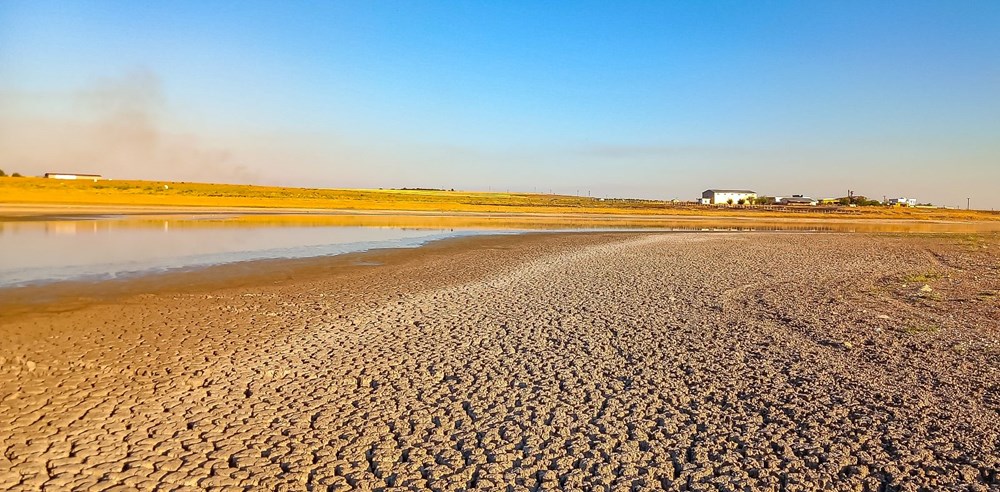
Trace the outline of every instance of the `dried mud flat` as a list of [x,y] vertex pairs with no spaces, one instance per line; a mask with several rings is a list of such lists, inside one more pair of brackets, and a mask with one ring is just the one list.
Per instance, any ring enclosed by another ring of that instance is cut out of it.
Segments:
[[67,312],[26,315],[0,320],[0,490],[366,490],[399,488],[425,490],[1000,490],[1000,329],[1000,243],[995,236],[900,237],[871,235],[786,234],[622,234],[540,235],[466,240],[455,246],[420,249],[385,265],[226,290],[141,296]]

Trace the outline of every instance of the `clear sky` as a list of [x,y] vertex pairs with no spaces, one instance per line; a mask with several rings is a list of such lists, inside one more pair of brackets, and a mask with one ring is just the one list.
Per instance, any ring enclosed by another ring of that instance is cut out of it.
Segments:
[[532,2],[343,1],[339,2],[132,2],[11,0],[0,2],[0,169],[34,174],[49,171],[102,173],[111,177],[227,181],[331,187],[420,187],[536,191],[691,200],[707,188],[750,188],[764,194],[844,196],[849,188],[869,197],[911,196],[938,204],[1000,208],[1000,1]]

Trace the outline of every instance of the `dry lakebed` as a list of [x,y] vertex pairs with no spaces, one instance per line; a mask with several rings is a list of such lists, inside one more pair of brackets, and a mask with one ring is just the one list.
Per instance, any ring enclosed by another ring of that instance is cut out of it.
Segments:
[[844,491],[1000,490],[1000,241],[996,235],[785,233],[576,233],[473,237],[439,241],[414,250],[388,250],[309,260],[267,261],[102,284],[21,288],[0,300],[0,490],[555,490]]

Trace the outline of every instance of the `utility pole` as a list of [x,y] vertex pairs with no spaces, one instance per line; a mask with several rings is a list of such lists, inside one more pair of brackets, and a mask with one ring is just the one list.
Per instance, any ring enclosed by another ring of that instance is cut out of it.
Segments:
[[971,202],[971,197],[967,197],[967,210],[970,210]]

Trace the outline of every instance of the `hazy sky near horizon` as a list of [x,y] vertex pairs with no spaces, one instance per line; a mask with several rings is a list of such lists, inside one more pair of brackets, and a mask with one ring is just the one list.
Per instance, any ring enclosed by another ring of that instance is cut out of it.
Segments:
[[62,2],[13,0],[0,3],[0,169],[35,175],[46,171],[93,172],[120,178],[221,181],[328,187],[419,187],[536,191],[691,200],[707,188],[750,188],[764,194],[846,195],[848,188],[869,197],[910,196],[937,204],[1000,208],[1000,1],[474,2],[377,1],[311,2]]

